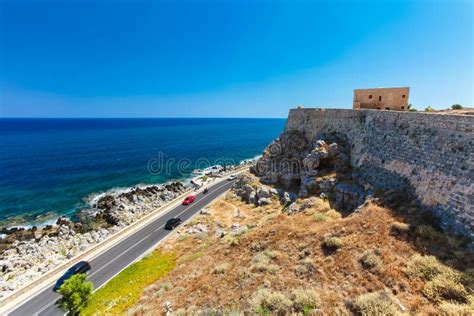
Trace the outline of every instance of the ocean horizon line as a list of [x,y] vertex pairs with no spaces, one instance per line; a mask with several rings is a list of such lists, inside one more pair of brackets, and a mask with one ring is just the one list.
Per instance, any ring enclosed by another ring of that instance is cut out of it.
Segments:
[[161,117],[0,117],[0,120],[4,120],[17,119],[17,120],[26,119],[32,120],[33,119],[37,119],[41,120],[42,119],[59,120],[63,119],[68,120],[78,120],[89,119],[91,120],[96,119],[100,120],[105,119],[160,119],[286,119],[286,117],[210,117],[212,116],[204,117],[184,117],[165,116]]

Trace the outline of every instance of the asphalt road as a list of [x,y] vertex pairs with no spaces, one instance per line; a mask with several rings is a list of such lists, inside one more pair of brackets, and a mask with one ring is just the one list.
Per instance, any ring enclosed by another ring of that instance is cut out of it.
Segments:
[[[170,231],[164,229],[164,225],[170,218],[179,217],[184,221],[190,218],[215,199],[230,188],[234,181],[228,181],[227,180],[209,187],[209,192],[206,194],[199,193],[196,197],[196,201],[187,206],[180,205],[171,210],[159,218],[150,223],[95,258],[90,262],[91,268],[88,278],[94,283],[94,288],[97,288],[107,282],[128,265],[157,244],[162,239],[168,235]],[[52,286],[40,292],[35,296],[26,301],[7,315],[63,315],[63,312],[58,309],[55,304],[60,295],[52,291]]]

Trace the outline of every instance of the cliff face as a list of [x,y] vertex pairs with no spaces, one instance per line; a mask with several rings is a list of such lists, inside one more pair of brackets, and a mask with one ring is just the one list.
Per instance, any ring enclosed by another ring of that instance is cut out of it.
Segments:
[[[302,169],[282,170],[281,166],[277,167],[279,175],[273,179],[275,183],[290,178],[296,179],[301,186],[309,177],[304,159],[309,157],[312,150],[317,151],[317,140],[325,140],[327,144],[337,143],[339,148],[344,148],[342,159],[348,158],[353,171],[349,178],[356,179],[368,189],[403,189],[408,193],[417,197],[420,203],[439,216],[445,226],[474,237],[474,116],[442,115],[427,113],[397,112],[370,110],[344,110],[292,109],[289,114],[285,130],[277,141],[283,149],[283,155],[300,161]],[[275,161],[275,146],[270,145],[264,154],[261,162],[269,159]],[[300,145],[286,145],[287,138],[300,139],[291,143]]]

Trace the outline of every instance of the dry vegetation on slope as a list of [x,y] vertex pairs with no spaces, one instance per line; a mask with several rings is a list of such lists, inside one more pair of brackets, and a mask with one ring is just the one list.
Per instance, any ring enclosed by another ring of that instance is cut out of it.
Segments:
[[315,197],[297,202],[310,207],[296,214],[288,215],[283,212],[280,204],[275,198],[272,205],[260,206],[246,204],[230,191],[225,197],[217,201],[162,245],[162,251],[173,251],[178,257],[176,268],[165,277],[145,290],[139,302],[129,313],[138,315],[161,314],[165,302],[170,302],[174,313],[194,314],[199,311],[207,313],[224,312],[279,314],[319,312],[326,315],[343,314],[379,315],[384,314],[425,314],[470,315],[474,313],[472,297],[473,277],[473,255],[463,249],[462,240],[444,235],[429,225],[429,221],[420,217],[416,209],[393,194],[388,194],[389,205],[378,202],[368,202],[349,216],[342,218],[336,210],[331,209],[327,201]]

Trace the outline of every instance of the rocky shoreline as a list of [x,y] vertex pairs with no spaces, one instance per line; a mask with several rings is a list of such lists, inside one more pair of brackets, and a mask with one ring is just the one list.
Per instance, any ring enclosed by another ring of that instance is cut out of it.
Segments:
[[90,203],[90,207],[80,211],[75,215],[73,220],[62,217],[57,218],[54,224],[49,224],[43,226],[0,228],[0,300],[21,287],[74,257],[151,212],[175,199],[189,189],[196,189],[216,177],[220,177],[231,171],[244,167],[248,167],[254,165],[255,159],[243,160],[239,165],[222,168],[210,168],[187,183],[177,181],[159,185],[137,186],[118,192],[108,192],[99,196]]
[[20,228],[4,228],[0,230],[3,237],[0,241],[0,298],[4,297],[13,291],[54,268],[66,262],[75,256],[146,215],[176,198],[190,188],[181,182],[172,182],[164,185],[153,185],[142,187],[135,187],[120,193],[107,193],[100,197],[90,208],[82,210],[77,214],[77,219],[72,221],[63,217],[58,218],[55,224],[42,227]]

